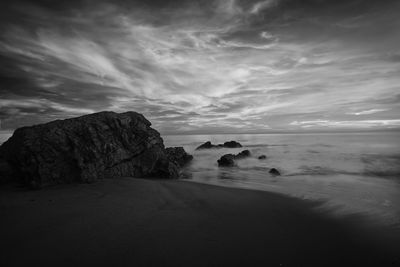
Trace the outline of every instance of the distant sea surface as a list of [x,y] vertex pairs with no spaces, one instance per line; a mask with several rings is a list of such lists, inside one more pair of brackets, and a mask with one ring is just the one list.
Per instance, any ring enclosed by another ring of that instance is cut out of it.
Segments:
[[[375,220],[400,227],[400,132],[370,132],[366,133],[298,134],[251,134],[229,135],[195,135],[163,136],[166,146],[183,146],[187,152],[194,156],[193,162],[183,170],[186,178],[190,181],[232,187],[261,190],[281,193],[303,199],[317,200],[323,203],[320,208],[328,210],[334,214],[353,214],[364,215]],[[223,154],[240,152],[245,149],[251,150],[252,157],[237,161],[238,166],[231,168],[218,168],[217,161]],[[232,149],[223,148],[196,151],[195,148],[206,141],[217,144],[234,139],[242,144],[244,148]],[[282,175],[274,177],[267,172],[271,167],[278,169]],[[258,155],[267,155],[265,160],[258,160]]]
[[[250,134],[228,135],[191,135],[163,136],[165,146],[183,146],[187,152],[193,155],[194,159],[184,170],[184,177],[189,181],[232,187],[260,190],[281,193],[294,197],[319,201],[323,203],[320,208],[328,210],[334,214],[361,214],[388,224],[400,226],[400,132],[376,132],[372,133],[294,134]],[[217,167],[217,161],[223,154],[232,153],[238,153],[245,149],[251,150],[252,157],[237,161],[238,166],[231,168],[221,168]],[[195,148],[206,141],[217,144],[234,139],[242,144],[244,148],[232,149],[222,148],[196,151]],[[282,175],[274,177],[267,172],[271,167],[278,169]],[[12,133],[0,133],[0,144],[8,139]],[[257,156],[265,154],[267,158],[260,161]]]
[[12,133],[13,132],[4,131],[0,131],[0,145],[4,142],[10,137],[11,137]]

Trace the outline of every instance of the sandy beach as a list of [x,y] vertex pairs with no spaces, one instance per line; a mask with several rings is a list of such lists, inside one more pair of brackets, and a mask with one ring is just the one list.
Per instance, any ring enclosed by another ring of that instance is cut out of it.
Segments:
[[0,266],[85,266],[89,265],[120,266],[394,266],[399,264],[398,253],[399,230],[363,223],[360,217],[335,218],[317,211],[319,203],[303,201],[272,193],[220,187],[177,180],[149,180],[126,178],[122,179],[105,180],[92,184],[59,185],[36,191],[10,186],[0,188],[0,214],[1,220],[0,235],[1,249]]

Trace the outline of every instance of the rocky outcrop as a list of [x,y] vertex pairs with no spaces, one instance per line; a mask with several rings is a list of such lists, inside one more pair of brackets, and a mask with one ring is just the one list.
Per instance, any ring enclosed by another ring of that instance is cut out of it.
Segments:
[[219,167],[231,167],[236,166],[236,164],[235,160],[238,160],[246,158],[251,156],[251,154],[249,150],[244,150],[236,155],[232,154],[226,154],[221,157],[217,162]]
[[218,162],[218,166],[223,167],[231,167],[236,166],[235,157],[235,155],[231,154],[225,154],[216,162]]
[[188,163],[193,159],[193,156],[189,154],[187,154],[183,147],[170,147],[165,149],[166,153],[169,160],[179,166],[182,167]]
[[241,148],[242,146],[241,144],[235,141],[230,141],[223,143],[225,144],[221,144],[215,145],[213,144],[209,141],[208,141],[203,144],[197,147],[196,150],[208,149],[217,148]]
[[277,176],[281,175],[279,171],[275,168],[271,168],[269,171],[270,174],[276,176]]
[[134,112],[119,113],[109,112],[101,112],[76,118],[55,121],[45,124],[20,128],[15,131],[12,137],[0,147],[0,158],[6,159],[7,165],[12,167],[13,176],[26,184],[36,187],[50,184],[80,182],[91,182],[104,178],[127,177],[159,177],[176,178],[179,174],[179,167],[182,157],[178,157],[172,161],[172,155],[183,154],[180,148],[173,153],[166,153],[162,139],[157,131],[150,127],[151,123],[141,114]]

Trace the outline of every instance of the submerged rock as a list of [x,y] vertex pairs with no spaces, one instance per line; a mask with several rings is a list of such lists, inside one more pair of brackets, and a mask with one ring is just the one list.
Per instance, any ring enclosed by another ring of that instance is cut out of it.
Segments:
[[168,154],[164,147],[163,141],[158,132],[150,127],[151,123],[141,114],[134,112],[119,113],[109,112],[101,112],[70,119],[59,120],[44,124],[16,129],[13,136],[0,147],[0,157],[6,160],[8,165],[14,170],[13,178],[33,187],[39,187],[50,184],[78,182],[91,182],[104,178],[127,177],[157,177],[176,178],[179,174],[179,164],[189,158],[179,149],[172,149]]
[[235,141],[230,141],[223,143],[225,144],[221,144],[215,145],[213,144],[209,141],[208,141],[203,144],[197,147],[196,150],[206,149],[219,148],[224,148],[222,147],[229,148],[239,148],[243,146],[239,143]]
[[271,168],[269,171],[270,174],[277,176],[281,175],[279,171],[275,168]]
[[229,167],[236,166],[236,164],[235,160],[239,160],[250,156],[251,154],[249,150],[244,150],[236,155],[232,154],[226,154],[221,157],[217,162],[218,162],[218,166],[223,167]]
[[176,164],[181,167],[188,163],[189,162],[193,159],[193,156],[186,153],[186,151],[182,148],[184,147],[170,147],[165,149],[168,159]]
[[261,160],[266,159],[266,155],[261,155],[257,158]]
[[218,162],[218,166],[223,167],[231,167],[236,166],[235,160],[235,155],[231,154],[225,154],[216,162]]

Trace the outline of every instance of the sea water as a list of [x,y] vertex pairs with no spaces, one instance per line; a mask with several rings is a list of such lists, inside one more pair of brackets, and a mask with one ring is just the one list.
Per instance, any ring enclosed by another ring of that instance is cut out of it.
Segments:
[[[321,201],[320,208],[332,211],[336,214],[360,214],[393,225],[400,226],[400,132],[370,132],[366,133],[268,134],[214,135],[193,135],[163,136],[166,146],[183,146],[187,152],[193,155],[194,159],[184,170],[184,176],[189,181],[232,187],[269,191],[285,194],[297,198]],[[223,155],[229,153],[235,154],[245,149],[250,150],[252,156],[248,158],[237,161],[237,167],[218,167],[217,160]],[[198,146],[206,141],[217,144],[232,140],[240,142],[244,147],[232,149],[227,148],[200,150],[194,150]],[[274,176],[268,173],[271,167],[280,170],[281,176]],[[266,155],[266,159],[262,160],[257,159],[261,155]]]
[[[168,135],[163,137],[166,146],[183,146],[187,152],[194,156],[193,161],[183,169],[183,177],[189,181],[225,186],[282,193],[297,198],[321,201],[321,207],[337,214],[362,214],[385,223],[400,226],[400,132],[370,132],[366,133],[297,134],[250,134],[228,135]],[[229,153],[238,153],[245,149],[250,150],[252,156],[248,158],[237,161],[237,167],[218,167],[217,160],[223,155]],[[201,150],[196,151],[195,148],[206,141],[210,141],[216,145],[231,140],[235,140],[242,144],[243,148],[230,149],[226,148]],[[8,139],[12,133],[2,132],[0,136],[0,144]],[[281,172],[281,176],[274,176],[269,173],[270,168],[276,168]],[[259,155],[267,155],[265,160],[258,160]]]

